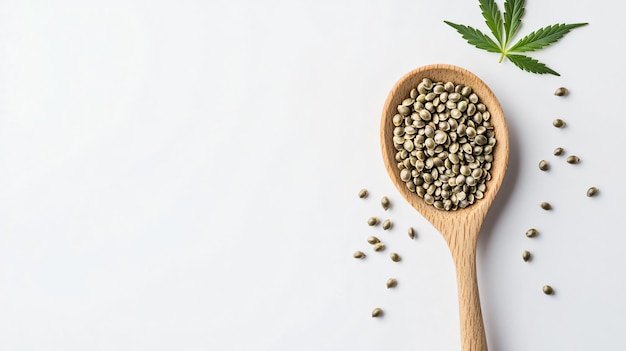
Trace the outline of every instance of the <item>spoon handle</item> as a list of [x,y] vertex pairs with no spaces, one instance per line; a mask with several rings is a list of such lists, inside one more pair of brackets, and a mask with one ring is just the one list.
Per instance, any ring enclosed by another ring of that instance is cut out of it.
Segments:
[[487,344],[480,303],[476,270],[476,242],[473,240],[465,240],[466,242],[455,247],[450,246],[455,263],[458,289],[462,351],[487,351]]

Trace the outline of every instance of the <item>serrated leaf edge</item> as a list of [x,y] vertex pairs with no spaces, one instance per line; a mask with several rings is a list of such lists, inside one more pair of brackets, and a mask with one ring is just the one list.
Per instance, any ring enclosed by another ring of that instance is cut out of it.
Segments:
[[497,3],[493,0],[479,0],[479,7],[481,8],[483,17],[489,29],[496,39],[501,50],[504,46],[503,45],[504,40],[503,33],[503,23],[502,14],[499,9]]
[[[517,54],[507,54],[506,57],[515,65],[519,68],[525,71],[537,74],[550,74],[560,76],[560,74],[541,62],[528,56]],[[536,65],[537,66],[528,66],[526,62],[519,60],[527,60]]]
[[544,27],[532,32],[525,36],[508,49],[507,52],[529,52],[538,50],[557,42],[573,29],[589,24],[587,23],[575,23],[573,24],[555,24]]

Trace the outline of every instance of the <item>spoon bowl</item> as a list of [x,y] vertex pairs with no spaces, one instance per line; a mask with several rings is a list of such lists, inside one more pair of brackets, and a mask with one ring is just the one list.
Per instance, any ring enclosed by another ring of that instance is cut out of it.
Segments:
[[[449,248],[455,264],[459,301],[462,351],[487,351],[487,345],[480,305],[476,275],[476,245],[481,226],[492,203],[502,183],[507,168],[509,151],[508,129],[503,111],[496,97],[489,87],[477,76],[465,69],[456,66],[443,64],[435,64],[418,68],[408,73],[398,81],[392,89],[385,103],[382,116],[380,136],[384,163],[393,183],[404,198],[441,233]],[[400,177],[400,172],[395,158],[396,150],[393,142],[394,130],[393,117],[397,112],[397,107],[424,78],[428,78],[435,82],[451,82],[471,87],[490,113],[490,119],[495,135],[496,143],[493,149],[493,159],[491,172],[491,179],[487,181],[483,198],[464,208],[448,211],[438,209],[428,204],[415,193],[410,191]]]

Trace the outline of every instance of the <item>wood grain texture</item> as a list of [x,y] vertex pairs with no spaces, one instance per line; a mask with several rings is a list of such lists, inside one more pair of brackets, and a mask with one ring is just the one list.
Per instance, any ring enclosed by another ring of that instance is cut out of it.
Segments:
[[[508,164],[509,146],[508,131],[504,113],[495,95],[483,81],[472,73],[460,67],[443,64],[434,64],[413,70],[400,79],[392,89],[386,101],[382,114],[380,135],[384,164],[393,182],[403,197],[432,224],[443,236],[449,247],[456,268],[460,315],[462,351],[487,351],[487,344],[481,310],[476,273],[476,246],[480,229],[488,211],[502,183]],[[454,211],[437,210],[434,206],[426,204],[417,194],[411,192],[400,178],[400,172],[396,165],[395,156],[396,151],[393,145],[393,117],[397,112],[397,107],[409,94],[410,90],[418,85],[425,78],[429,78],[433,81],[451,82],[470,86],[490,113],[492,123],[497,141],[493,153],[494,157],[491,172],[492,179],[487,182],[484,198],[465,208]]]

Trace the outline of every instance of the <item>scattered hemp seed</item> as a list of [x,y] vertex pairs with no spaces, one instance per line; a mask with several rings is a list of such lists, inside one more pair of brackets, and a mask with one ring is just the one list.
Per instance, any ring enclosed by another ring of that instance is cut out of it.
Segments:
[[549,168],[549,163],[545,160],[541,160],[539,163],[539,169],[543,171],[547,171]]
[[554,293],[554,289],[549,285],[544,285],[542,288],[543,293],[547,295],[553,295]]
[[367,239],[367,242],[373,245],[374,245],[380,242],[380,241],[377,237],[373,236],[369,236]]
[[594,187],[590,187],[587,191],[587,197],[591,197],[595,196],[598,192],[599,191],[598,188]]
[[540,207],[544,210],[548,211],[552,209],[552,207],[550,203],[546,202],[541,202]]
[[365,258],[366,256],[366,254],[361,251],[356,251],[355,253],[354,251],[353,257],[359,259]]
[[534,237],[538,235],[538,233],[537,229],[533,228],[531,228],[526,231],[525,235],[530,238]]
[[397,286],[397,279],[393,278],[389,278],[386,283],[386,286],[389,290],[389,288],[393,288]]
[[370,226],[374,226],[378,225],[379,221],[380,220],[376,217],[370,217],[367,222],[368,225]]
[[566,161],[571,164],[578,164],[580,162],[580,158],[578,156],[574,155],[571,155],[567,157]]
[[389,219],[385,219],[382,224],[382,228],[385,230],[389,230],[393,225],[392,221]]
[[361,198],[366,198],[368,195],[369,194],[367,189],[361,189],[358,194],[358,197]]
[[400,255],[394,252],[390,254],[390,256],[391,260],[395,262],[399,262],[401,259]]
[[556,156],[560,156],[564,153],[564,149],[562,147],[558,147],[554,149],[553,154]]
[[558,87],[554,93],[554,95],[559,96],[564,96],[568,94],[569,92],[567,88],[563,87]]
[[385,211],[389,209],[391,207],[391,203],[388,197],[387,196],[383,196],[381,200],[381,205]]
[[416,233],[413,227],[409,227],[408,230],[408,235],[412,240],[415,239],[416,235]]
[[377,252],[379,251],[383,251],[385,249],[385,245],[383,243],[379,242],[379,243],[374,244],[373,250]]
[[561,119],[555,119],[553,122],[553,126],[557,128],[561,128],[565,127],[566,123]]
[[383,310],[380,308],[374,308],[371,314],[372,317],[374,318],[381,317],[383,314]]
[[523,251],[522,255],[522,259],[526,262],[528,262],[531,258],[531,254],[528,250],[524,250],[526,251]]

